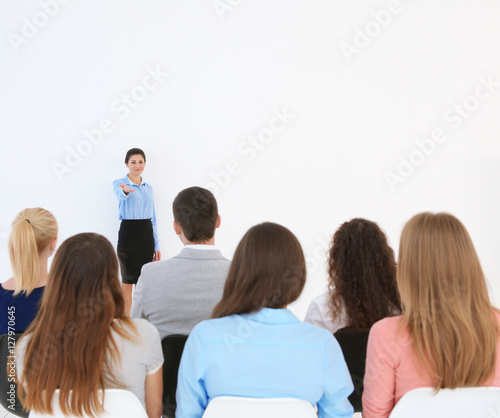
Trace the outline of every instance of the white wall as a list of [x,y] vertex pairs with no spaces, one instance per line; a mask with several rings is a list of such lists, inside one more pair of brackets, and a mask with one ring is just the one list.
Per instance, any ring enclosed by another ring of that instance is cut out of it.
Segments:
[[[122,162],[127,149],[136,146],[145,149],[148,159],[144,178],[154,186],[162,257],[172,257],[182,247],[171,227],[171,202],[179,190],[192,185],[208,186],[216,192],[223,221],[216,243],[229,258],[247,228],[261,221],[276,221],[288,227],[299,237],[308,259],[309,280],[303,295],[292,308],[301,317],[311,298],[326,287],[324,263],[327,242],[340,223],[358,215],[379,222],[397,253],[401,228],[412,215],[421,211],[448,211],[459,217],[471,232],[497,304],[500,299],[500,258],[497,254],[500,229],[498,187],[500,150],[498,112],[500,101],[500,3],[493,0],[400,0],[382,1],[298,0],[68,1],[44,0],[0,2],[1,54],[0,136],[4,151],[1,158],[3,198],[0,221],[0,275],[4,280],[11,276],[6,243],[12,219],[23,207],[42,206],[54,212],[60,224],[60,240],[79,232],[96,231],[117,242],[117,203],[111,188],[113,180],[127,174]],[[278,112],[287,114],[283,123],[274,118]],[[94,138],[95,146],[86,140],[85,130]],[[128,105],[124,94],[133,96]],[[419,140],[427,152],[419,151]]]

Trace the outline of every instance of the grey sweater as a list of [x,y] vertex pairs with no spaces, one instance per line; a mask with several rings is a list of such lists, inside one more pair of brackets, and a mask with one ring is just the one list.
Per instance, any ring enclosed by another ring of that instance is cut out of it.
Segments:
[[189,334],[194,326],[202,320],[209,319],[213,308],[221,298],[230,263],[228,259],[224,258],[218,249],[203,249],[185,248],[176,256],[167,260],[149,263],[143,266],[135,291],[131,311],[131,317],[144,318],[156,326],[160,334],[161,339],[168,335],[177,334]]

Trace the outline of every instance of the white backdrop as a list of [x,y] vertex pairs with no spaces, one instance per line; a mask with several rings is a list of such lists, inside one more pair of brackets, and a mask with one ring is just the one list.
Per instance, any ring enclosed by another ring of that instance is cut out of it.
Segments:
[[275,221],[289,227],[300,239],[308,260],[308,283],[302,297],[291,308],[302,317],[311,298],[326,289],[325,254],[330,237],[342,222],[358,216],[376,221],[387,233],[396,254],[402,225],[419,211],[450,211],[464,222],[474,241],[496,302],[500,301],[499,212],[498,184],[500,151],[498,113],[500,102],[500,3],[493,0],[393,0],[387,1],[289,0],[75,1],[64,0],[14,1],[0,2],[1,53],[0,137],[2,141],[2,215],[0,219],[0,275],[3,281],[11,276],[6,245],[12,219],[24,207],[42,206],[52,211],[60,223],[60,240],[82,231],[97,231],[116,243],[118,226],[116,199],[112,191],[112,180],[125,176],[124,155],[130,147],[142,147],[148,156],[144,178],[154,186],[162,258],[174,256],[182,246],[172,230],[171,202],[179,190],[197,184],[215,191],[223,220],[215,241],[229,259],[241,237],[250,226],[263,221]]

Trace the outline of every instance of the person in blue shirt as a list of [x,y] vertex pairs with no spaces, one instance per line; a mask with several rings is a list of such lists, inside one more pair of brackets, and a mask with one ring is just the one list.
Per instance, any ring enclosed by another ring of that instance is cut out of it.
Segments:
[[0,285],[0,334],[4,334],[10,331],[20,333],[25,331],[37,315],[48,277],[48,260],[54,252],[56,247],[58,231],[58,224],[53,214],[44,208],[27,208],[18,213],[12,224],[12,228],[8,243],[8,247],[13,276]]
[[113,181],[114,192],[118,199],[119,207],[119,217],[121,221],[118,240],[117,252],[120,263],[122,279],[122,284],[125,294],[127,315],[130,311],[133,285],[137,283],[143,265],[152,261],[159,261],[161,257],[158,238],[156,219],[153,197],[153,190],[150,184],[144,182],[141,176],[146,164],[145,152],[138,148],[132,148],[126,152],[125,164],[130,172],[123,178]]
[[272,223],[265,223],[252,227],[245,235],[237,247],[228,273],[222,298],[214,308],[211,319],[199,323],[189,335],[182,356],[178,377],[176,418],[198,418],[202,416],[210,400],[219,396],[232,396],[266,398],[296,398],[308,401],[313,405],[317,405],[319,418],[334,417],[352,417],[353,409],[348,399],[354,388],[340,346],[330,332],[300,320],[286,307],[300,296],[305,283],[306,273],[304,254],[296,237],[285,227]]

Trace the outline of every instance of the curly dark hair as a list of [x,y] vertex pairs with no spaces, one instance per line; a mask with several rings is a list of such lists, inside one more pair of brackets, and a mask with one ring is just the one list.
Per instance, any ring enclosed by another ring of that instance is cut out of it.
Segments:
[[401,310],[400,296],[397,288],[396,275],[396,265],[394,252],[387,242],[386,236],[376,223],[362,218],[356,218],[342,224],[333,236],[328,255],[329,292],[330,296],[329,306],[331,315],[333,319],[339,318],[344,308],[347,318],[347,326],[359,328],[369,328],[377,321],[383,318],[399,314]]

